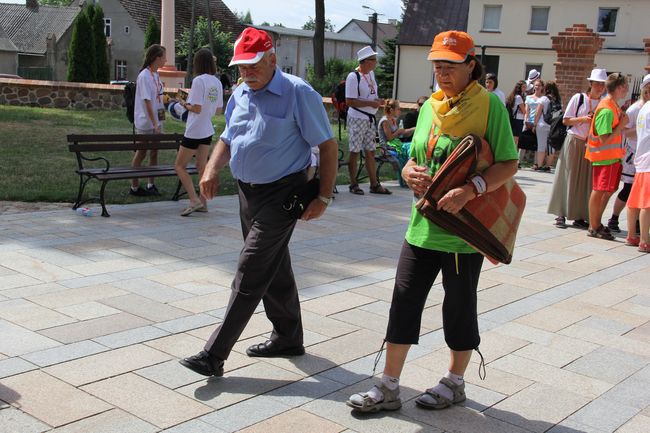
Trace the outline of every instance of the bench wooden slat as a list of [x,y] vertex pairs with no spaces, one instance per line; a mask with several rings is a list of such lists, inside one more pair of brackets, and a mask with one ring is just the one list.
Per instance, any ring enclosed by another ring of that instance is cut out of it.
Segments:
[[183,137],[181,134],[175,133],[170,134],[95,134],[89,135],[71,134],[67,135],[67,140],[70,144],[74,142],[79,143],[89,142],[91,143],[102,142],[133,142],[135,138],[138,141],[181,141]]
[[111,142],[99,143],[69,144],[69,151],[74,152],[102,152],[121,151],[144,150],[154,149],[159,150],[171,150],[178,149],[180,142],[168,141],[164,141],[162,142],[131,142],[115,143]]

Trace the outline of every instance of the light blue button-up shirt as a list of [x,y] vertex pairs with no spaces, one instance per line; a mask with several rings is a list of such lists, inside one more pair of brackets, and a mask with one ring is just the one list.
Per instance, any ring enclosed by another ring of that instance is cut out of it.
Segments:
[[225,114],[226,126],[220,138],[231,148],[230,170],[235,178],[245,183],[269,183],[306,168],[310,164],[311,148],[333,138],[333,133],[320,95],[308,84],[299,77],[283,73],[278,67],[268,85],[257,91],[251,89],[244,83],[237,87],[227,104]]

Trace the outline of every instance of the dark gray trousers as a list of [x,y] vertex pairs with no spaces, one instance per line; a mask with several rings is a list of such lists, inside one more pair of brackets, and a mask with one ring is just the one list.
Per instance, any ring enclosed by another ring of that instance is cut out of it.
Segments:
[[274,327],[270,338],[281,347],[299,346],[303,344],[303,332],[297,288],[292,270],[288,245],[296,223],[282,208],[282,204],[293,190],[306,182],[306,176],[303,171],[286,177],[271,184],[261,185],[253,185],[239,182],[239,195],[241,224],[245,243],[240,255],[237,270],[232,286],[232,292],[223,322],[213,333],[206,343],[205,350],[213,357],[225,360],[248,323],[259,303],[262,299],[266,314]]

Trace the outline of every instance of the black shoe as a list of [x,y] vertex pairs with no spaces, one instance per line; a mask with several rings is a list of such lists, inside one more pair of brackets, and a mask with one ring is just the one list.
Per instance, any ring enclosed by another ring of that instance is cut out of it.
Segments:
[[620,233],[621,231],[619,225],[618,219],[616,219],[610,218],[608,221],[607,228],[609,228],[609,230],[613,232]]
[[149,192],[140,186],[139,185],[135,191],[132,187],[131,189],[130,187],[129,192],[130,195],[142,197],[143,196],[149,196],[150,194]]
[[555,221],[554,225],[559,228],[566,228],[566,221],[565,217],[561,216],[558,216],[555,220]]
[[157,188],[155,184],[154,185],[148,186],[146,190],[149,196],[150,195],[155,196],[159,196],[161,195]]
[[196,355],[185,358],[180,360],[179,363],[185,367],[199,374],[206,376],[215,376],[219,377],[223,376],[224,370],[224,360],[212,359],[206,351],[202,351]]
[[300,356],[305,354],[304,346],[283,347],[279,347],[275,341],[267,340],[266,342],[250,346],[246,352],[249,357],[283,357]]
[[584,220],[583,220],[577,219],[579,220],[574,220],[572,224],[575,227],[582,229],[588,229],[589,227],[589,223]]

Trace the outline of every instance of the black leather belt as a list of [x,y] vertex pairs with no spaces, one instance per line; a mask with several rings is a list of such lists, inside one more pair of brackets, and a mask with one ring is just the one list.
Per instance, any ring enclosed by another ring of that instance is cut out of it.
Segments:
[[297,178],[301,176],[306,176],[307,169],[303,169],[303,170],[290,174],[270,183],[249,183],[238,181],[240,185],[250,188],[263,188],[281,185],[289,183],[293,181]]

